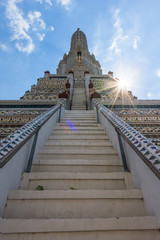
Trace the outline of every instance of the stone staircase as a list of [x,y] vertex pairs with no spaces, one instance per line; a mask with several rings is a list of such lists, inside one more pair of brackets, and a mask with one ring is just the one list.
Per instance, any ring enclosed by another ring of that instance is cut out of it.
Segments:
[[[83,87],[76,87],[75,85],[73,92],[72,106],[72,110],[86,110],[86,99],[85,88]],[[76,83],[75,84],[76,86]]]
[[[133,186],[130,173],[124,172],[122,164],[100,124],[97,124],[95,115],[93,111],[74,110],[72,111],[66,111],[60,123],[57,123],[56,127],[46,143],[39,153],[37,163],[33,164],[31,173],[23,173],[19,190],[12,190],[9,193],[3,220],[1,220],[1,231],[4,233],[0,235],[1,240],[68,240],[135,240],[160,240],[159,225],[156,217],[146,215],[141,191]],[[67,122],[72,123],[72,127],[68,126]]]

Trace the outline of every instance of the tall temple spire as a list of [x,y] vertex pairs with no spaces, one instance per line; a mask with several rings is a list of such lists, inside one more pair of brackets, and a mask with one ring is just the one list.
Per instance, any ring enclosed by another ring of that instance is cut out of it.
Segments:
[[81,28],[78,28],[77,31],[74,32],[71,39],[71,46],[70,51],[82,51],[87,53],[89,52],[88,49],[87,39],[85,34],[79,29]]
[[87,39],[85,34],[78,28],[73,34],[71,38],[71,45],[70,50],[68,54],[64,54],[63,58],[59,63],[57,70],[57,74],[62,74],[62,75],[70,73],[68,72],[73,72],[75,77],[76,76],[78,72],[78,77],[83,77],[85,72],[88,72],[93,75],[98,75],[102,74],[102,70],[100,65],[93,54],[91,55],[88,49]]

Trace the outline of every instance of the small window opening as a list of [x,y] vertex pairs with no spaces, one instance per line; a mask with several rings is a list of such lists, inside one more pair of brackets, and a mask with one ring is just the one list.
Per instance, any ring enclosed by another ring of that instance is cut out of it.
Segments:
[[82,53],[81,52],[77,52],[77,56],[80,57],[82,56]]

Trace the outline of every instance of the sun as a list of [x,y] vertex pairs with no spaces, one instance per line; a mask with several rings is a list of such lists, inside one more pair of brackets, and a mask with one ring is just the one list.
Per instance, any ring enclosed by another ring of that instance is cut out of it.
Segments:
[[118,80],[117,84],[118,82],[118,86],[120,89],[124,89],[127,88],[127,84],[126,80],[122,79],[120,80]]

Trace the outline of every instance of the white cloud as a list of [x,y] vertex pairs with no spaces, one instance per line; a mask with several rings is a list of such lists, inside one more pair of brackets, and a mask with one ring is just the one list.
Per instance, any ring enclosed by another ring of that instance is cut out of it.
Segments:
[[45,0],[45,2],[52,6],[52,4],[51,0]]
[[54,27],[52,26],[50,26],[50,31],[54,31]]
[[37,33],[37,35],[40,41],[44,41],[43,40],[45,36],[44,32],[43,34]]
[[28,34],[28,31],[30,27],[28,22],[23,16],[23,14],[17,6],[16,4],[20,2],[22,2],[22,0],[9,0],[7,1],[6,16],[10,21],[10,27],[13,33],[11,40],[16,40],[16,44],[15,45],[19,51],[25,52],[29,54],[29,53],[33,52],[34,48],[34,46],[33,42],[31,38]]
[[[32,24],[36,23],[43,29],[47,28],[46,27],[46,25],[45,22],[39,17],[41,17],[41,13],[37,11],[31,12],[31,10],[28,14],[28,19],[30,24]],[[36,29],[35,26],[34,29]]]
[[[57,3],[62,5],[66,10],[69,10],[71,5],[71,1],[73,0],[56,0]],[[51,7],[53,5],[52,0],[36,0],[34,1],[41,3],[39,4],[45,3],[49,4]]]
[[[41,29],[45,30],[46,26],[45,22],[41,19],[41,13],[37,11],[32,12],[32,11],[29,12],[27,18],[24,17],[24,13],[23,12],[17,5],[19,3],[24,1],[22,0],[7,0],[6,7],[6,16],[9,20],[9,25],[12,32],[13,33],[11,39],[13,41],[15,41],[15,45],[18,50],[25,53],[29,54],[33,52],[35,48],[35,45],[31,36],[31,28],[32,30],[33,31],[40,31]],[[41,41],[42,37],[38,39]]]
[[127,39],[128,39],[128,35],[124,35],[124,31],[121,25],[121,20],[119,16],[120,10],[121,9],[117,9],[114,14],[115,21],[114,25],[115,31],[114,38],[113,38],[111,46],[109,48],[110,51],[115,53],[116,54],[120,54],[121,52],[121,46],[120,48],[121,43]]
[[53,5],[51,0],[35,0],[35,1],[40,3],[41,4],[44,2],[50,5],[51,7]]
[[31,37],[26,34],[27,35],[25,35],[18,39],[19,41],[15,43],[16,48],[21,52],[23,52],[29,54],[33,52],[35,47],[33,43],[33,41]]
[[100,14],[97,19],[96,25],[94,29],[93,36],[91,43],[92,47],[91,48],[91,53],[93,53],[97,59],[98,58],[100,61],[101,56],[104,60],[104,55],[105,57],[108,53],[108,49],[106,53],[107,46],[106,45],[106,41],[104,41],[102,40],[106,38],[106,21],[105,21],[103,16]]
[[140,37],[139,36],[135,36],[133,44],[133,48],[136,49],[138,48],[138,42],[140,41]]
[[57,3],[59,3],[64,7],[65,7],[66,10],[69,10],[71,5],[71,0],[57,0]]
[[160,69],[158,69],[156,73],[157,76],[160,77]]
[[0,47],[4,52],[8,52],[9,49],[8,48],[5,44],[1,43],[0,42]]

